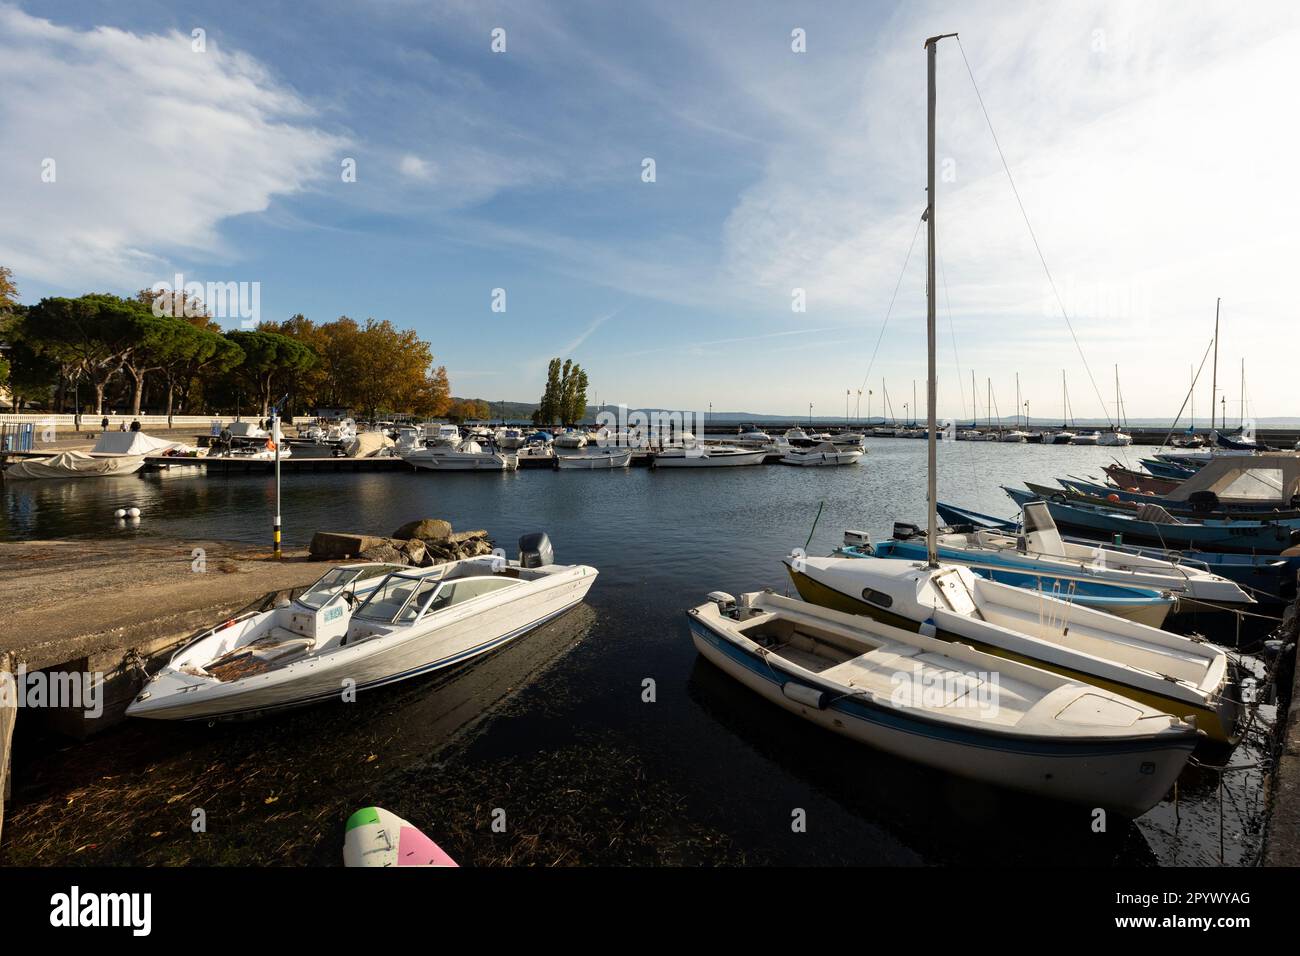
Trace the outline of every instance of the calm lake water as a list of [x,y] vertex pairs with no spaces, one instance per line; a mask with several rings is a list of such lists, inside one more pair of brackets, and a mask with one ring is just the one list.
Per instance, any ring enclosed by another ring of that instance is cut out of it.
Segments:
[[[820,505],[825,506],[807,551],[829,553],[849,527],[887,538],[894,519],[924,523],[925,442],[879,438],[859,467],[808,469],[780,467],[610,472],[526,471],[501,475],[402,473],[285,476],[283,509],[286,544],[302,547],[317,529],[387,533],[411,518],[443,517],[460,530],[483,528],[511,554],[520,533],[548,531],[560,562],[590,563],[601,571],[585,607],[461,671],[364,695],[356,705],[325,706],[265,720],[210,728],[132,723],[85,744],[66,744],[52,754],[19,748],[13,805],[0,857],[10,862],[338,863],[344,818],[358,806],[377,802],[420,826],[462,863],[1211,864],[1220,860],[1220,813],[1225,861],[1246,862],[1257,852],[1262,801],[1259,771],[1232,772],[1221,797],[1214,772],[1188,770],[1177,795],[1134,824],[1114,820],[1098,834],[1086,810],[1045,803],[957,780],[831,736],[766,703],[697,657],[683,615],[711,590],[788,589],[780,557],[807,541]],[[134,535],[269,542],[274,490],[271,478],[176,473],[81,483],[16,483],[3,487],[4,538]],[[1139,450],[942,442],[939,499],[1006,517],[1014,508],[998,486],[1063,475],[1096,476],[1114,454],[1136,465]],[[134,506],[145,515],[137,530],[117,529],[113,509]],[[202,809],[208,831],[195,835],[190,823]],[[806,833],[791,829],[796,810],[806,813]]]

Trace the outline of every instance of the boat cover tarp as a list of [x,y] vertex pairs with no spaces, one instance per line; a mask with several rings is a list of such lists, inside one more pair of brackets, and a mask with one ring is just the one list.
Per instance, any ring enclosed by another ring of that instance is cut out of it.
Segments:
[[29,459],[15,463],[5,470],[4,477],[8,480],[55,478],[109,477],[117,475],[127,475],[139,470],[143,463],[143,456],[122,456],[102,458],[93,457],[83,452],[69,451],[47,458]]
[[160,455],[172,448],[184,449],[183,443],[166,441],[140,432],[113,432],[109,431],[102,434],[91,451],[91,455]]
[[1177,524],[1181,523],[1165,509],[1159,505],[1149,503],[1140,505],[1135,516],[1139,520],[1159,524]]
[[1187,501],[1195,492],[1211,492],[1222,501],[1272,502],[1281,507],[1288,507],[1293,497],[1300,494],[1300,457],[1291,451],[1247,456],[1216,456],[1193,475],[1184,480],[1166,497],[1175,501]]
[[381,432],[362,432],[354,436],[344,447],[345,454],[349,457],[356,458],[367,458],[387,454],[387,449],[394,447],[394,442]]

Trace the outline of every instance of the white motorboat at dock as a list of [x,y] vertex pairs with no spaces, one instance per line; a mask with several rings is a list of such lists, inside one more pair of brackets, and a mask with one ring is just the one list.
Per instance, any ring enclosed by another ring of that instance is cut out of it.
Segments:
[[456,446],[430,445],[413,449],[401,455],[403,460],[417,469],[436,471],[512,471],[518,469],[518,459],[516,455],[484,451],[477,442],[467,440]]
[[856,464],[866,454],[862,449],[854,447],[840,447],[828,441],[811,448],[792,448],[778,460],[783,464],[801,466],[835,466]]

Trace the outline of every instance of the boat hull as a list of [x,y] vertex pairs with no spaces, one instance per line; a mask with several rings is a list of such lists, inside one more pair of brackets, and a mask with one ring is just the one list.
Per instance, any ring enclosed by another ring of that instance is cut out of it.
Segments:
[[[942,562],[968,566],[977,574],[988,579],[1101,611],[1151,627],[1160,628],[1174,607],[1174,599],[1161,594],[1158,589],[1117,585],[1101,580],[1083,580],[1053,576],[1051,568],[1005,564],[993,565],[994,556],[971,556],[956,548],[940,546],[939,557]],[[873,548],[869,556],[914,561],[926,559],[925,547],[911,542],[889,541]],[[841,552],[850,557],[868,557],[848,547]]]
[[399,639],[379,638],[311,659],[271,672],[226,683],[202,685],[188,692],[164,671],[145,688],[151,696],[128,707],[128,716],[174,720],[222,719],[299,707],[341,699],[345,690],[365,691],[413,678],[466,662],[501,647],[572,609],[583,600],[597,576],[595,569],[578,566],[527,595],[510,599]]
[[628,467],[631,461],[632,448],[620,450],[612,453],[564,454],[555,456],[556,465],[559,469],[570,470],[605,470]]
[[718,455],[709,454],[670,456],[656,455],[652,462],[655,468],[725,467],[736,467],[762,464],[767,456],[767,451],[760,450],[736,454]]
[[1045,500],[1054,521],[1059,528],[1093,538],[1110,539],[1119,534],[1123,541],[1134,541],[1157,545],[1166,549],[1206,550],[1248,554],[1257,553],[1277,554],[1292,545],[1292,532],[1300,529],[1300,523],[1284,521],[1273,523],[1254,521],[1207,523],[1158,523],[1140,520],[1129,515],[1092,509],[1040,498],[1033,492],[1007,488],[1008,495],[1021,506],[1031,501]]
[[[781,667],[745,650],[694,614],[687,614],[693,642],[700,654],[733,678],[771,702],[815,725],[896,756],[967,778],[1057,800],[1111,808],[1131,816],[1139,816],[1162,799],[1177,778],[1196,742],[1189,736],[1161,743],[1138,741],[1118,746],[1089,741],[1043,741],[962,729],[937,728],[891,709],[877,707],[860,697],[842,696],[822,709],[790,698],[782,691],[785,683],[811,684],[802,674],[797,679]],[[1123,802],[1115,803],[1118,793],[1124,794]]]

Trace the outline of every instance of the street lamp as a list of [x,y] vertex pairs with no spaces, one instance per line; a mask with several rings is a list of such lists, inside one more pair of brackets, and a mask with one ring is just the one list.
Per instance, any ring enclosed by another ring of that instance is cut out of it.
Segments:
[[813,403],[809,402],[809,421],[810,427],[812,424]]

